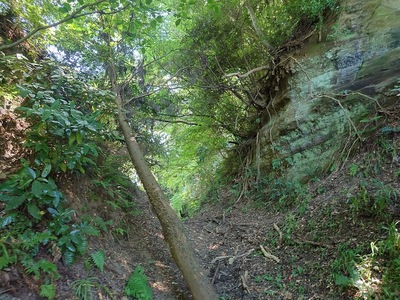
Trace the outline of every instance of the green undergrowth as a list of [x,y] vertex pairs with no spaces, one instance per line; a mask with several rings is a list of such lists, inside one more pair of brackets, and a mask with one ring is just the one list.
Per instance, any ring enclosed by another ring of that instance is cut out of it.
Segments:
[[341,290],[354,290],[358,298],[367,299],[372,299],[376,297],[380,299],[397,299],[400,295],[400,239],[399,226],[398,222],[392,222],[388,227],[382,228],[385,232],[386,237],[354,247],[342,243],[337,249],[337,255],[331,266],[332,270],[332,279],[336,285]]
[[[59,183],[63,183],[79,178],[89,178],[96,190],[89,201],[102,201],[116,209],[122,209],[131,213],[137,213],[134,202],[133,184],[127,176],[122,175],[122,171],[115,167],[116,156],[110,155],[105,157],[101,145],[106,141],[115,142],[115,133],[108,131],[101,122],[102,112],[91,109],[96,97],[106,97],[107,93],[89,87],[73,72],[65,68],[57,67],[51,63],[35,64],[29,62],[24,58],[10,57],[8,63],[15,63],[30,70],[31,77],[25,74],[24,82],[14,88],[24,100],[24,105],[15,110],[31,125],[27,131],[24,145],[28,152],[27,158],[21,160],[22,168],[14,174],[10,175],[0,183],[0,270],[14,267],[31,277],[41,296],[48,299],[56,299],[56,284],[59,279],[58,263],[62,261],[67,267],[85,257],[92,265],[102,271],[104,267],[104,256],[103,252],[88,253],[88,237],[98,236],[112,228],[113,220],[100,217],[93,218],[93,211],[88,211],[87,217],[71,209],[59,187]],[[94,285],[94,281],[87,279],[87,282],[76,283],[81,299],[86,299],[87,289]],[[79,203],[80,211],[85,210],[85,203]],[[103,156],[104,162],[98,162]],[[89,88],[92,93],[86,93]],[[81,192],[86,192],[79,186]]]
[[137,266],[133,272],[132,273],[128,280],[125,288],[125,292],[127,296],[135,297],[135,299],[142,300],[152,300],[153,296],[152,291],[148,282],[148,278],[147,277],[144,273],[144,268],[141,266]]
[[225,204],[229,208],[239,200],[241,209],[245,210],[249,208],[265,209],[276,217],[277,212],[280,217],[277,222],[278,230],[274,228],[267,232],[265,243],[273,253],[279,253],[279,256],[306,256],[295,261],[301,266],[300,275],[296,272],[296,284],[291,287],[281,275],[290,271],[284,262],[281,270],[266,273],[256,278],[256,282],[263,282],[270,287],[271,299],[277,296],[277,290],[287,289],[294,295],[305,297],[310,280],[319,282],[318,286],[328,299],[400,299],[400,226],[398,215],[400,191],[397,183],[399,176],[398,158],[399,152],[399,136],[386,130],[387,124],[382,120],[371,134],[374,138],[366,138],[352,157],[346,157],[347,160],[335,174],[331,174],[326,178],[315,178],[307,185],[288,181],[285,177],[285,161],[275,160],[270,168],[275,171],[268,176],[260,177],[257,185],[257,170],[247,169],[240,176],[241,180],[236,182],[232,179],[223,193],[214,191],[215,203],[228,197],[231,201]]

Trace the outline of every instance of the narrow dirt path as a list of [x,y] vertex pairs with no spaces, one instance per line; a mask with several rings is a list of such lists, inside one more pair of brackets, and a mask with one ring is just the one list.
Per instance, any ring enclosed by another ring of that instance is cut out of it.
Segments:
[[264,211],[247,211],[236,209],[229,213],[225,212],[221,207],[216,206],[207,208],[199,215],[185,222],[185,224],[188,229],[193,245],[204,263],[204,267],[209,270],[209,275],[218,293],[222,297],[230,297],[225,299],[262,299],[258,297],[263,291],[263,282],[251,284],[249,283],[257,276],[261,276],[267,270],[277,266],[277,262],[273,260],[265,258],[261,253],[260,246],[266,243],[267,234],[273,227],[273,223],[280,223],[282,216],[268,214]]

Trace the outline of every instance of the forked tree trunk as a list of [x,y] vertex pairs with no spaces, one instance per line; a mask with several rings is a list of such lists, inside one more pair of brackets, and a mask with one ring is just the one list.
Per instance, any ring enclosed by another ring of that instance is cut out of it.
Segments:
[[116,81],[115,69],[112,78],[112,83],[115,94],[115,100],[118,110],[118,119],[126,144],[130,156],[137,173],[146,191],[151,205],[161,224],[165,240],[169,248],[171,254],[182,274],[195,300],[216,300],[218,297],[212,285],[208,279],[196,258],[195,252],[190,246],[186,237],[182,223],[170,205],[169,202],[155,178],[146,162],[138,144],[126,119],[126,116],[123,110],[123,104]]

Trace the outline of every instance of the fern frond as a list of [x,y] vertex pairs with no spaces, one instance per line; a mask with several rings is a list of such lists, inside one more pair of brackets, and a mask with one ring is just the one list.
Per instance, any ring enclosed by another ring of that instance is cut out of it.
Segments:
[[139,300],[152,300],[153,298],[152,292],[146,275],[144,273],[144,268],[141,266],[137,266],[132,274],[129,279],[125,288],[125,292],[127,296],[131,296],[135,297]]
[[67,250],[63,253],[64,263],[67,265],[71,265],[74,261],[75,257],[75,253],[71,251]]
[[37,262],[38,267],[44,272],[52,276],[52,278],[57,279],[58,279],[60,275],[59,276],[58,270],[56,264],[44,259],[42,259]]
[[95,266],[101,270],[103,273],[105,261],[105,254],[103,250],[102,250],[95,252],[90,255]]
[[56,292],[55,285],[53,284],[43,284],[45,285],[41,285],[40,290],[40,296],[44,297],[50,300],[56,299],[55,298]]
[[21,261],[21,262],[27,274],[32,274],[35,276],[33,277],[39,278],[40,276],[39,265],[33,259],[29,258],[26,258]]
[[92,278],[81,279],[77,280],[72,283],[72,286],[75,292],[75,295],[79,297],[80,299],[85,300],[93,300],[94,298],[93,293],[93,289],[96,285],[96,280],[98,280],[94,277],[90,277]]
[[15,262],[15,257],[3,256],[1,256],[0,259],[0,270],[1,270],[9,265],[10,263]]

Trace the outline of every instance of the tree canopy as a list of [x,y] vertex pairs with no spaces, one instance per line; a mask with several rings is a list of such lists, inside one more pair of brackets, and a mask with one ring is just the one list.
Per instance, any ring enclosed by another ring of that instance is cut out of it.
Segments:
[[[144,1],[122,0],[59,0],[55,1],[39,0],[20,1],[14,0],[0,5],[0,50],[1,54],[0,99],[3,105],[21,106],[16,110],[32,124],[27,132],[25,145],[34,156],[34,160],[24,160],[20,172],[2,186],[1,200],[7,201],[2,225],[19,224],[18,234],[24,235],[31,225],[38,226],[48,218],[56,221],[31,244],[32,249],[49,240],[56,240],[68,263],[72,263],[77,256],[85,252],[86,239],[77,232],[97,235],[97,231],[83,223],[74,227],[67,226],[73,217],[55,183],[60,174],[96,172],[96,161],[101,154],[101,145],[105,140],[116,148],[125,140],[135,167],[164,229],[166,240],[196,299],[212,299],[216,297],[206,281],[187,269],[188,264],[200,274],[175,213],[170,210],[164,191],[175,210],[193,212],[204,201],[216,182],[231,179],[248,165],[245,161],[260,128],[268,119],[271,107],[277,105],[292,69],[291,51],[297,49],[320,26],[328,12],[338,5],[334,0],[309,1],[303,0],[268,1],[244,0],[214,1],[192,0]],[[14,257],[6,256],[0,266],[6,266],[14,260],[26,258],[27,252],[15,253]],[[51,299],[54,293],[51,282],[42,286],[42,294]],[[151,166],[160,182],[160,187],[147,166]],[[66,232],[72,237],[69,241]]]

